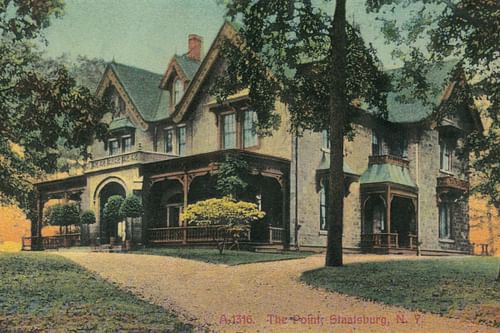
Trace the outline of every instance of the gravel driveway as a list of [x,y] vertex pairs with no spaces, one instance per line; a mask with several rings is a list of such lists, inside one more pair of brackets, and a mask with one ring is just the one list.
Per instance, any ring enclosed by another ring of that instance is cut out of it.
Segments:
[[[177,258],[145,255],[69,252],[61,252],[60,254],[149,301],[174,311],[183,319],[191,322],[204,330],[227,332],[430,332],[498,332],[494,328],[428,314],[420,313],[360,300],[355,298],[312,288],[298,281],[301,272],[323,266],[324,255],[313,256],[303,259],[232,266],[217,265]],[[346,255],[346,262],[400,259],[404,257],[357,255]]]

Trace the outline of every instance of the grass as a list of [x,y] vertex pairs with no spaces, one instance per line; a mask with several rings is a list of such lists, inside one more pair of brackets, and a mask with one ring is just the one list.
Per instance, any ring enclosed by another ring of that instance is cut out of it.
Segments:
[[145,302],[91,273],[67,259],[54,255],[36,253],[0,254],[0,332],[162,332],[188,332],[192,330],[191,326],[182,323],[172,314],[166,312],[163,308]]
[[366,299],[403,307],[414,310],[426,311],[452,317],[459,317],[500,328],[500,282],[495,281],[500,264],[500,258],[488,257],[469,257],[467,258],[447,258],[412,261],[393,261],[349,264],[343,267],[330,267],[317,269],[303,273],[301,279],[311,285]]
[[300,252],[266,253],[253,252],[247,251],[237,251],[227,250],[220,254],[217,249],[195,248],[148,248],[141,250],[132,252],[132,253],[152,255],[170,256],[200,261],[215,264],[238,265],[243,264],[272,261],[304,258],[312,253]]

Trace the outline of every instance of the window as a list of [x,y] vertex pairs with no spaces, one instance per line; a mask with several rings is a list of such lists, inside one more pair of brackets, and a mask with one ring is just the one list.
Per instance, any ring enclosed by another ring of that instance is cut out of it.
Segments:
[[442,203],[439,207],[439,238],[442,239],[451,239],[451,208],[449,203]]
[[173,87],[173,105],[175,105],[179,102],[182,97],[183,93],[183,85],[180,79],[176,79],[174,82]]
[[323,181],[322,184],[320,191],[320,230],[324,231],[328,230],[327,217],[327,190],[328,183],[325,181]]
[[440,146],[440,169],[446,171],[450,171],[451,169],[451,152],[450,147],[448,143],[444,141],[441,141]]
[[232,114],[228,114],[223,116],[223,149],[229,149],[236,148],[236,116],[233,112]]
[[254,129],[254,125],[257,121],[257,113],[254,111],[245,111],[243,114],[243,146],[244,148],[256,146],[258,141],[258,138],[256,133]]
[[109,155],[117,155],[119,152],[119,141],[116,139],[112,139],[108,141],[109,149]]
[[122,137],[122,152],[125,153],[130,152],[132,147],[132,137],[130,136],[126,136]]
[[372,133],[372,155],[375,156],[382,155],[382,141],[379,135],[374,131]]
[[329,134],[329,130],[323,130],[322,133],[322,148],[330,149],[330,143]]
[[164,146],[165,153],[173,153],[173,135],[174,137],[173,129],[166,129],[165,132],[165,148]]
[[118,109],[120,113],[120,116],[124,116],[125,114],[125,102],[119,95],[118,100]]
[[178,155],[180,156],[184,156],[186,152],[186,127],[179,127],[177,130],[177,135]]

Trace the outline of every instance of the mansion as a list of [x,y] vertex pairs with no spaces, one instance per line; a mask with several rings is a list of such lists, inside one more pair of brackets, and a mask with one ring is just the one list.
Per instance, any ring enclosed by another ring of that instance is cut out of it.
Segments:
[[[217,196],[211,179],[228,155],[238,155],[248,163],[251,181],[243,200],[254,202],[266,213],[263,223],[253,226],[247,241],[254,246],[268,245],[320,250],[325,247],[328,232],[326,217],[328,194],[325,187],[330,153],[326,132],[306,131],[299,136],[289,133],[290,124],[286,105],[276,101],[276,111],[281,117],[280,127],[269,136],[259,137],[254,130],[256,115],[248,106],[248,91],[243,91],[231,97],[221,106],[208,91],[222,68],[221,42],[235,37],[236,32],[230,24],[224,24],[204,56],[202,37],[189,34],[187,54],[172,56],[164,75],[113,62],[108,65],[97,89],[97,94],[110,96],[116,112],[105,117],[110,133],[107,142],[96,141],[88,148],[92,157],[81,174],[60,179],[40,181],[36,185],[38,196],[39,222],[32,227],[33,236],[41,236],[43,208],[49,199],[62,198],[78,201],[82,210],[92,209],[96,214],[97,222],[85,230],[92,241],[108,245],[118,226],[106,224],[102,219],[104,205],[110,196],[135,194],[142,198],[145,209],[144,217],[133,219],[132,239],[135,244],[179,246],[210,243],[208,228],[182,225],[179,218],[182,209],[191,203]],[[466,104],[451,114],[445,114],[438,123],[434,114],[445,108],[465,86],[460,75],[450,75],[456,63],[446,62],[430,70],[430,79],[440,90],[434,99],[434,106],[418,102],[403,103],[396,92],[388,95],[388,119],[382,120],[361,109],[354,121],[355,139],[345,141],[344,173],[345,177],[344,228],[343,243],[346,250],[360,252],[394,253],[419,250],[428,254],[450,254],[469,253],[468,182],[468,161],[458,157],[456,150],[470,131],[481,126],[478,115]]]

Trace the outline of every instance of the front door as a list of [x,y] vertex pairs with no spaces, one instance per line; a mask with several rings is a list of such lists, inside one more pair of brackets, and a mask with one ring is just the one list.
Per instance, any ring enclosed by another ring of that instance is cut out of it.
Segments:
[[170,204],[172,205],[167,205],[167,227],[179,227],[180,225],[180,214],[182,209],[182,205],[180,204]]

